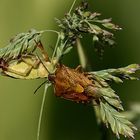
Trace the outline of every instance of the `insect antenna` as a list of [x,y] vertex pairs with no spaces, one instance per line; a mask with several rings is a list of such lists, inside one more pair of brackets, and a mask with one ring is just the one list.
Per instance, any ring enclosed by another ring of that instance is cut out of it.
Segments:
[[48,82],[50,81],[46,80],[38,86],[34,92],[35,95],[39,89],[46,83],[50,83]]
[[50,73],[48,69],[45,65],[43,61],[42,61],[40,57],[36,52],[37,57],[40,61],[49,74],[50,74]]
[[[46,80],[38,86],[34,92],[35,95],[36,93],[45,83],[49,83],[49,80],[48,79]],[[43,62],[38,54],[36,54],[38,58],[42,64],[49,74],[50,74],[49,70],[48,69],[45,65],[44,62]]]

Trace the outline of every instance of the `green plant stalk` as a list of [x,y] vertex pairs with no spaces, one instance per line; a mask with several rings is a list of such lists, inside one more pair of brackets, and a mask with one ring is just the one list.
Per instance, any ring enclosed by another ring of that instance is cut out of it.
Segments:
[[87,59],[85,55],[84,51],[79,38],[76,40],[77,48],[77,49],[79,56],[80,63],[82,66],[82,68],[86,69]]
[[44,30],[41,32],[52,32],[58,34],[60,33],[55,30],[53,30],[47,29],[49,30]]
[[68,13],[69,14],[70,14],[77,0],[74,0],[70,9]]
[[46,96],[46,91],[44,89],[44,92],[42,100],[41,107],[40,111],[38,124],[37,133],[37,140],[39,140],[40,136],[40,132],[41,124],[42,117],[44,105]]
[[44,90],[44,92],[43,96],[40,110],[38,123],[37,132],[37,140],[39,140],[40,136],[41,124],[42,120],[43,110],[45,102],[45,101],[47,90],[50,85],[50,83],[46,83]]
[[60,39],[60,33],[58,33],[58,36],[56,44],[52,55],[51,62],[53,60],[58,46]]

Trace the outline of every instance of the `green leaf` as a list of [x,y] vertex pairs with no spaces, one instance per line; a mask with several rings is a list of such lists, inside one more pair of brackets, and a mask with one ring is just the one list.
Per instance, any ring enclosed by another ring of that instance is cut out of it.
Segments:
[[73,47],[68,47],[68,49],[67,47],[63,53],[63,55],[64,55],[68,53],[72,50]]
[[103,25],[103,26],[109,29],[120,30],[122,28],[118,28],[120,27],[112,23],[108,22],[105,23],[101,25]]
[[91,27],[90,32],[96,34],[97,34],[97,35],[102,33],[103,31],[100,27],[94,24],[90,24],[90,29]]
[[107,128],[109,124],[111,128],[118,138],[120,137],[120,134],[126,136],[124,137],[129,137],[134,138],[134,130],[137,130],[135,126],[129,121],[127,120],[123,114],[118,111],[123,110],[123,108],[121,104],[121,102],[118,95],[116,95],[114,90],[110,87],[110,81],[114,81],[117,83],[122,83],[124,79],[135,80],[139,79],[130,75],[133,74],[138,70],[140,70],[140,65],[138,64],[132,64],[125,67],[116,69],[110,69],[93,72],[90,72],[88,73],[94,84],[97,88],[99,90],[97,90],[98,92],[101,96],[99,100],[100,103],[99,104],[100,108],[99,109],[101,120],[106,124]]
[[119,139],[120,135],[120,134],[126,136],[124,137],[129,137],[134,138],[134,134],[133,130],[137,130],[135,126],[124,117],[126,116],[124,116],[120,113],[117,111],[111,106],[107,103],[103,103],[101,100],[100,105],[100,111],[101,115],[100,115],[103,122],[107,124],[110,124],[110,126],[112,130],[116,135]]
[[56,53],[56,57],[59,58],[60,58],[60,57],[62,54],[62,52],[58,46]]
[[112,46],[116,43],[115,42],[113,39],[107,38],[106,37],[105,41],[108,42],[109,45]]
[[119,99],[119,96],[115,94],[115,92],[112,88],[108,87],[104,88],[106,87],[102,88],[104,87],[100,88],[100,93],[104,96],[111,98],[114,98]]
[[111,105],[117,108],[117,109],[124,110],[121,104],[120,100],[116,99],[117,98],[112,98],[104,96],[104,99]]
[[132,74],[136,72],[138,70],[140,70],[140,65],[138,64],[132,64],[125,67],[116,69],[111,69],[103,70],[95,72],[90,72],[88,73],[94,75],[92,76],[96,75],[95,76],[105,80],[106,81],[112,80],[113,81],[117,83],[122,83],[123,81],[121,80],[128,79],[133,80],[137,80],[139,79],[131,75]]
[[93,42],[98,42],[99,40],[99,39],[95,34],[93,37]]
[[63,35],[63,38],[70,40],[70,46],[73,46],[73,43],[71,42],[75,42],[76,39],[82,36],[83,36],[83,32],[86,34],[92,35],[93,37],[93,41],[96,42],[94,45],[99,55],[102,55],[104,50],[104,47],[109,45],[110,46],[114,45],[115,44],[114,37],[113,33],[111,33],[111,29],[112,31],[116,30],[120,30],[120,28],[116,25],[111,22],[111,19],[99,19],[99,17],[101,14],[96,12],[92,12],[89,10],[88,9],[88,5],[86,2],[82,2],[82,4],[76,8],[76,9],[73,13],[69,14],[66,14],[64,18],[60,20],[57,19],[57,24],[58,22],[60,29],[61,27],[61,33],[62,31],[65,35],[65,38]]
[[33,29],[28,32],[26,33],[21,33],[17,35],[13,38],[11,39],[9,44],[5,47],[0,49],[0,58],[4,59],[5,61],[13,59],[17,59],[20,56],[24,54],[28,54],[32,53],[35,49],[37,44],[40,40],[41,34],[44,32],[40,31],[37,31]]
[[112,88],[108,86],[109,87],[102,87],[98,89],[99,94],[102,95],[103,99],[109,104],[116,108],[116,109],[123,110],[123,108],[121,104],[121,102],[119,96],[115,94],[115,92]]

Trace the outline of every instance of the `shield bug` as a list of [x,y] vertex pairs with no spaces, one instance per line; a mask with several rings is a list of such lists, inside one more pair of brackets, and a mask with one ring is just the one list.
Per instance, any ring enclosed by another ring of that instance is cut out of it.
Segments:
[[80,102],[85,103],[89,102],[93,99],[97,99],[101,97],[100,96],[97,92],[97,89],[94,84],[92,80],[89,79],[87,75],[83,72],[79,71],[79,69],[78,68],[74,69],[72,69],[63,65],[58,65],[56,70],[55,74],[49,74],[48,79],[53,83],[55,91],[55,95],[61,97],[65,99],[71,100],[79,103]]

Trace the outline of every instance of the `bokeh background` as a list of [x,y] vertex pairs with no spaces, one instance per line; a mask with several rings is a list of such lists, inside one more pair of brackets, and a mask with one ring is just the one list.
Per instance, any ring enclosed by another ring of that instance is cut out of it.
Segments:
[[[91,9],[102,13],[103,17],[106,18],[112,17],[114,22],[120,25],[124,29],[116,34],[117,47],[110,49],[106,49],[104,57],[101,61],[95,52],[90,42],[92,40],[87,37],[83,43],[85,51],[88,57],[89,64],[96,70],[108,68],[125,66],[131,63],[140,63],[140,15],[139,17],[140,9],[140,0],[104,0],[89,0],[90,6]],[[35,140],[39,113],[43,92],[43,87],[39,90],[38,94],[34,95],[34,91],[43,80],[17,80],[4,77],[0,77],[0,140]],[[56,98],[50,88],[50,90],[47,95],[43,116],[40,140],[100,140],[101,136],[101,132],[97,124],[93,109],[89,106],[82,105]],[[72,0],[22,0],[0,0],[0,47],[5,47],[9,39],[16,34],[21,32],[25,32],[32,28],[39,30],[46,29],[57,29],[57,25],[54,20],[54,17],[61,18],[69,10]],[[140,81],[127,81],[122,85],[114,86],[115,91],[116,90],[123,102],[125,109],[129,109],[128,107],[130,103],[136,102],[140,101]],[[64,58],[64,63],[69,66],[76,67],[79,62],[75,49],[74,51]],[[56,40],[56,35],[48,32],[43,38],[43,43],[48,51],[50,51],[49,47],[54,45]],[[136,136],[136,140],[140,140],[140,131],[137,131]],[[117,139],[109,131],[110,139],[113,140]],[[140,126],[140,120],[136,124]],[[81,1],[77,0],[77,4]]]

